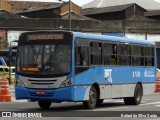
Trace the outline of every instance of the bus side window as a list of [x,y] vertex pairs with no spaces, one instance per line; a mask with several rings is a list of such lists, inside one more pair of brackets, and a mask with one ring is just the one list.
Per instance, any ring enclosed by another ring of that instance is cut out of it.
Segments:
[[144,47],[143,46],[133,45],[132,46],[132,65],[135,66],[144,66]]
[[76,47],[75,50],[75,66],[88,66],[89,65],[88,58],[88,48],[84,46],[80,47]]
[[145,66],[154,66],[154,48],[152,47],[145,47]]
[[102,43],[95,42],[91,42],[90,45],[90,61],[91,65],[102,65]]
[[122,65],[129,66],[131,65],[131,46],[126,44],[119,44],[118,47],[118,65]]
[[115,44],[108,43],[104,43],[103,46],[103,57],[104,65],[117,65],[117,45]]

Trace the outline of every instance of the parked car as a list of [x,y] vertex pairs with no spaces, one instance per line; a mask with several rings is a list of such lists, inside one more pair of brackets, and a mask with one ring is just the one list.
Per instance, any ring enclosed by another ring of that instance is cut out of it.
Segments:
[[[8,79],[9,79],[9,67],[7,66],[0,66],[0,78],[5,77]],[[15,83],[15,67],[11,66],[13,67],[10,67],[11,75],[11,81],[9,82],[14,83]]]

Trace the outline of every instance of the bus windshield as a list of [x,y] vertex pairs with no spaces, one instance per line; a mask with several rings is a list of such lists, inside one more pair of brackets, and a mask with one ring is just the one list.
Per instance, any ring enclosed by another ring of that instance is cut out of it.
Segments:
[[40,75],[47,74],[60,74],[69,73],[71,70],[71,46],[69,45],[22,45],[24,46],[19,46],[18,50],[17,65],[17,71],[18,73],[27,74],[36,74]]

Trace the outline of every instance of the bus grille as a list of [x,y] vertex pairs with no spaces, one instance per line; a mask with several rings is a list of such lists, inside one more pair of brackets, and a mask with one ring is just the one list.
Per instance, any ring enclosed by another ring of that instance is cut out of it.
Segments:
[[35,80],[31,79],[33,80],[29,79],[28,80],[31,84],[40,85],[52,85],[58,80]]

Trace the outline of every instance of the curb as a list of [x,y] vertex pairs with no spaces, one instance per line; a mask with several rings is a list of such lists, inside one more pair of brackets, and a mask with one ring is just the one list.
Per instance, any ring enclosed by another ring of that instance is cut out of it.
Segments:
[[17,100],[13,97],[12,96],[12,101],[10,102],[28,102],[28,100]]

